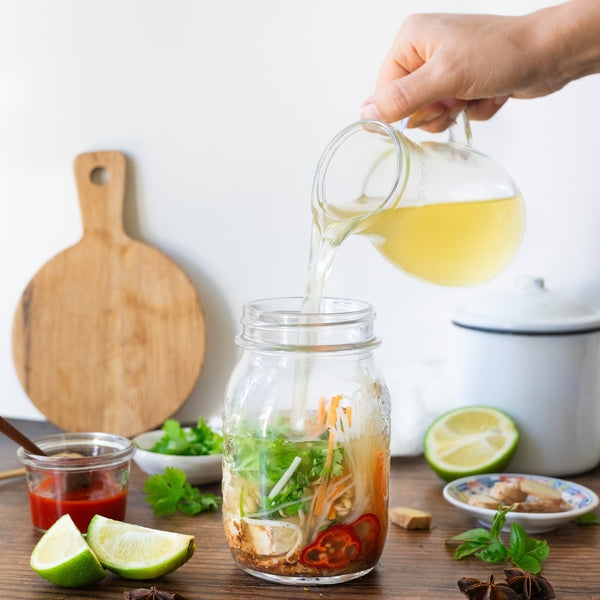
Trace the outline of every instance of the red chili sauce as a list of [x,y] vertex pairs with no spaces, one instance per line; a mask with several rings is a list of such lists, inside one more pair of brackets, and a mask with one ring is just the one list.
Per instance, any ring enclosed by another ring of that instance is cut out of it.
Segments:
[[120,483],[113,480],[108,473],[98,472],[93,472],[89,481],[77,482],[76,478],[68,481],[63,473],[51,475],[41,481],[40,485],[34,490],[29,492],[30,505],[33,525],[42,530],[46,530],[61,516],[67,513],[71,516],[75,524],[82,533],[86,532],[90,521],[95,514],[118,520],[123,520],[125,515],[127,487],[122,487]]

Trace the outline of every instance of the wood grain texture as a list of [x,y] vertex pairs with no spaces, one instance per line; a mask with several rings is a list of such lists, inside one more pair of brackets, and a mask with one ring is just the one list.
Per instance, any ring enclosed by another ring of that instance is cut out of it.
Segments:
[[[282,600],[363,600],[367,599],[404,600],[465,600],[455,583],[464,576],[488,579],[490,574],[503,581],[503,565],[484,563],[478,559],[452,560],[452,549],[445,544],[446,539],[476,525],[475,521],[446,502],[442,496],[443,482],[434,474],[421,457],[392,458],[390,486],[390,504],[420,508],[433,514],[432,529],[408,531],[390,524],[385,548],[379,564],[373,572],[358,580],[334,586],[294,587],[265,582],[248,575],[235,566],[228,550],[219,511],[190,517],[182,514],[161,517],[153,515],[151,508],[144,500],[143,485],[147,477],[133,466],[126,520],[141,525],[191,534],[196,537],[197,549],[191,560],[178,570],[154,582],[159,588],[173,589],[189,600]],[[149,582],[128,581],[110,574],[98,584],[82,589],[61,589],[39,578],[29,567],[29,556],[40,534],[32,529],[24,480],[12,479],[0,483],[0,521],[4,530],[0,540],[0,563],[4,574],[2,588],[5,597],[11,600],[115,600],[123,598],[123,592],[139,587],[148,587]],[[598,584],[598,559],[600,548],[600,527],[568,524],[555,531],[537,536],[548,541],[551,551],[542,571],[552,584],[559,600],[600,600],[600,588]],[[572,479],[600,492],[600,469]],[[0,454],[0,468],[9,468],[15,464],[8,456]],[[220,493],[217,484],[200,489]]]
[[196,291],[185,273],[168,257],[152,246],[130,238],[122,227],[127,159],[119,151],[82,154],[76,158],[74,166],[83,225],[83,235],[80,241],[48,261],[32,279],[20,299],[13,322],[13,359],[19,379],[30,399],[49,420],[67,431],[98,430],[130,436],[158,426],[184,403],[191,392],[203,366],[205,354],[205,331],[203,311]]

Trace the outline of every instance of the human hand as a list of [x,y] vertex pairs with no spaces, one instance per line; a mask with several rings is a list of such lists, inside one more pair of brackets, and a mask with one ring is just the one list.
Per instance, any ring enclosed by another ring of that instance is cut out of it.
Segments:
[[372,118],[392,122],[409,116],[408,127],[421,127],[429,131],[441,131],[450,125],[463,109],[471,119],[480,120],[491,118],[509,97],[533,98],[554,92],[573,79],[600,70],[600,3],[595,0],[571,0],[571,2],[523,16],[439,14],[412,15],[404,21],[381,68],[373,96],[366,100],[361,111],[361,118]]

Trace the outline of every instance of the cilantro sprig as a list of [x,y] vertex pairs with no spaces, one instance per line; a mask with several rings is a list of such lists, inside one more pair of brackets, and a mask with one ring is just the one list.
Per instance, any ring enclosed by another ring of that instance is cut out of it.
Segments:
[[222,436],[208,425],[200,416],[196,426],[189,428],[183,428],[177,420],[173,419],[166,420],[162,427],[163,435],[150,450],[152,452],[172,455],[195,456],[200,456],[221,453],[223,440]]
[[152,505],[154,514],[159,515],[171,515],[178,511],[190,515],[194,515],[201,512],[216,510],[222,501],[212,493],[202,493],[196,488],[189,484],[184,471],[175,467],[166,467],[164,474],[156,474],[148,478],[144,484],[145,500]]
[[[319,478],[330,479],[343,473],[344,449],[340,447],[333,449],[330,463],[327,467],[328,439],[321,439],[316,442],[300,442],[287,440],[279,429],[271,434],[276,437],[265,439],[258,439],[250,436],[236,438],[235,452],[232,456],[232,470],[248,481],[259,484],[261,491],[257,510],[270,513],[272,518],[276,518],[280,515],[288,516],[297,514],[301,510],[305,510],[310,499],[309,489]],[[285,483],[277,492],[273,493],[281,479],[285,478]],[[287,471],[294,462],[296,466],[291,474]]]
[[513,507],[508,507],[504,509],[500,508],[494,516],[489,532],[483,528],[472,529],[449,539],[447,543],[460,542],[454,553],[454,559],[459,560],[470,555],[474,555],[486,562],[497,563],[511,561],[516,567],[533,574],[541,572],[541,563],[549,556],[549,547],[546,541],[528,537],[524,528],[516,522],[511,523],[509,538],[509,546],[505,545],[501,538],[501,532],[506,520],[506,515]]

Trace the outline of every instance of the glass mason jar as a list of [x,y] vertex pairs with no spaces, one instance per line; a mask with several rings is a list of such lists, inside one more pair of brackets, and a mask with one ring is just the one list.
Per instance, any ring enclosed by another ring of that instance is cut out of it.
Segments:
[[301,585],[339,583],[365,575],[375,567],[383,550],[387,529],[390,423],[390,397],[374,361],[373,350],[380,344],[373,332],[374,311],[370,303],[324,297],[319,313],[302,312],[302,298],[278,298],[254,301],[243,306],[242,332],[236,340],[242,351],[228,383],[223,416],[224,451],[223,468],[223,521],[232,557],[243,570],[258,577],[276,582]]
[[34,441],[46,455],[34,455],[20,446],[17,451],[18,457],[25,466],[31,513],[34,527],[41,531],[46,531],[61,516],[68,513],[82,533],[86,532],[90,521],[95,514],[122,521],[125,516],[131,460],[137,449],[127,437],[97,432],[57,433]]

